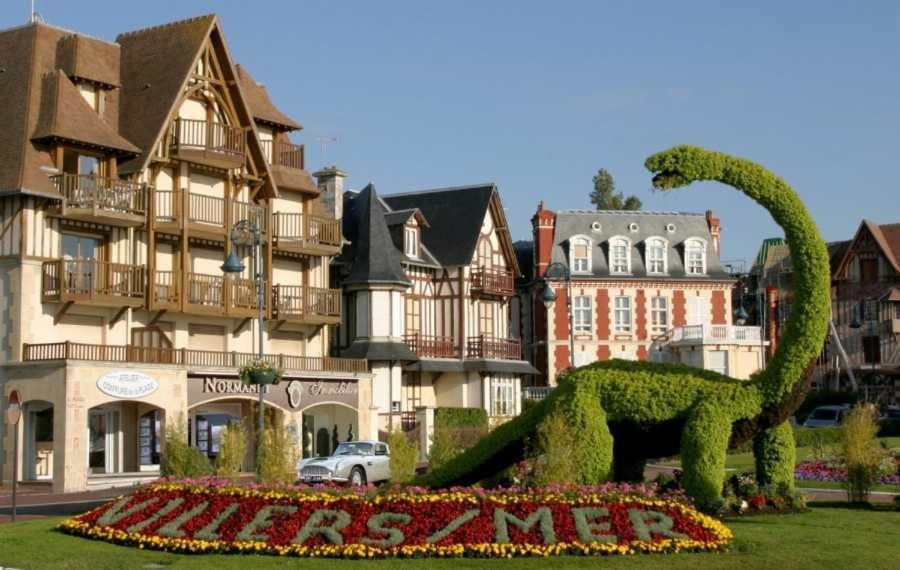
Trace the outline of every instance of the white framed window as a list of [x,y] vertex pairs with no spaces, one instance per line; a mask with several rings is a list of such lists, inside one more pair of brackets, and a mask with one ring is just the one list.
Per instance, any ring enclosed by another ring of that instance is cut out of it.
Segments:
[[615,237],[610,239],[609,243],[610,265],[610,270],[612,274],[629,274],[631,265],[630,260],[630,253],[631,247],[630,240],[624,237]]
[[618,333],[628,333],[632,332],[632,311],[631,298],[626,296],[617,296],[614,300],[614,330]]
[[570,239],[570,266],[573,273],[589,273],[591,270],[591,240],[583,236],[577,236]]
[[706,274],[706,244],[704,240],[697,238],[693,238],[685,241],[685,249],[686,271],[688,275],[702,275]]
[[404,244],[405,254],[410,257],[418,258],[419,255],[418,250],[418,230],[415,228],[406,227],[405,230],[405,237]]
[[658,296],[651,298],[651,333],[660,334],[666,332],[669,327],[669,303],[667,297]]
[[515,383],[514,377],[491,377],[491,396],[490,415],[504,417],[514,416],[516,412]]
[[574,354],[574,367],[580,367],[585,366],[591,364],[597,360],[596,355],[589,351],[576,351]]
[[647,240],[646,245],[646,256],[647,270],[648,274],[667,274],[667,241],[661,238],[654,237]]
[[577,333],[590,333],[592,330],[592,297],[585,295],[574,296],[573,303],[573,309],[574,331]]

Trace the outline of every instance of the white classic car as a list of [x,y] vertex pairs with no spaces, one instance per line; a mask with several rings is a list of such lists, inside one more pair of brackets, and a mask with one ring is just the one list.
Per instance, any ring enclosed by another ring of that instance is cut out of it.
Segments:
[[302,459],[298,464],[298,478],[301,483],[348,482],[352,485],[361,485],[383,481],[390,479],[389,450],[387,444],[376,441],[341,442],[330,457],[319,457]]

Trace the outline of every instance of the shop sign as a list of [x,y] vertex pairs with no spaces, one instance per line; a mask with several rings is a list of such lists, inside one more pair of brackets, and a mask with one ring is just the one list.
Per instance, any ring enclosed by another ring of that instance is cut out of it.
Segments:
[[265,391],[266,399],[272,403],[287,409],[299,410],[318,403],[331,402],[346,404],[354,408],[358,407],[358,386],[356,381],[352,381],[285,378],[279,384],[262,386],[245,384],[239,379],[226,377],[204,376],[190,376],[188,380],[188,396],[190,405],[229,395],[242,396],[257,396],[261,387]]
[[115,398],[130,399],[138,399],[149,395],[155,392],[159,388],[159,384],[157,380],[145,374],[139,372],[125,371],[108,373],[97,380],[97,388],[102,392]]

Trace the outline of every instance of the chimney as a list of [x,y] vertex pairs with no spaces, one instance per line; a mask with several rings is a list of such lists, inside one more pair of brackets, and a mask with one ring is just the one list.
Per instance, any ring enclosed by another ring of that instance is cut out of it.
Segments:
[[552,211],[544,208],[543,202],[541,201],[532,220],[534,240],[534,277],[539,278],[543,276],[551,261],[551,253],[554,241],[556,214]]
[[712,238],[714,247],[716,254],[720,254],[720,234],[721,230],[720,221],[714,214],[712,210],[706,210],[706,219]]
[[327,166],[314,173],[320,193],[320,199],[322,207],[326,215],[339,219],[342,219],[343,201],[343,182],[347,174],[335,166]]

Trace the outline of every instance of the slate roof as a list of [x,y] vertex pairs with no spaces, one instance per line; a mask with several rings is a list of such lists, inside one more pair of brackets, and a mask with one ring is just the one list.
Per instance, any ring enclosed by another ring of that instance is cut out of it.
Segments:
[[[724,269],[714,248],[712,237],[704,214],[668,212],[563,210],[557,212],[553,247],[550,260],[568,265],[568,250],[570,238],[581,235],[590,238],[592,242],[592,268],[588,274],[576,274],[578,279],[592,278],[632,280],[636,278],[665,279],[687,279],[692,281],[715,280],[733,280],[732,276]],[[610,274],[608,261],[608,240],[615,236],[627,237],[631,243],[631,270],[629,275]],[[667,255],[668,273],[664,276],[648,275],[645,264],[645,240],[651,237],[660,237],[668,241]],[[684,264],[684,242],[691,238],[700,238],[706,241],[706,275],[687,275]],[[592,227],[595,222],[601,224],[598,231]],[[630,224],[637,224],[636,232],[630,229]],[[673,231],[666,229],[670,223],[674,226]]]
[[471,263],[478,241],[483,221],[492,197],[497,188],[493,183],[446,188],[383,196],[383,199],[392,210],[419,209],[430,226],[422,228],[422,241],[438,262],[444,266],[463,266]]
[[405,286],[411,285],[401,265],[402,255],[394,243],[385,220],[388,210],[379,198],[373,185],[369,184],[359,193],[348,192],[344,194],[344,214],[342,220],[343,235],[351,243],[344,247],[336,263],[348,267],[348,275],[342,279],[342,284],[395,284]]
[[257,83],[243,66],[235,65],[242,92],[249,107],[255,119],[275,126],[285,130],[300,130],[302,126],[277,108],[272,102],[265,86]]

